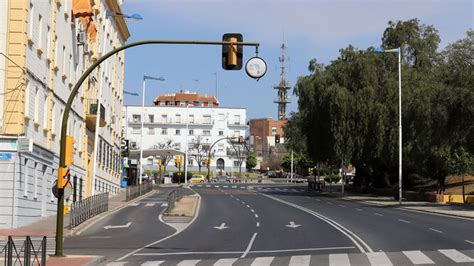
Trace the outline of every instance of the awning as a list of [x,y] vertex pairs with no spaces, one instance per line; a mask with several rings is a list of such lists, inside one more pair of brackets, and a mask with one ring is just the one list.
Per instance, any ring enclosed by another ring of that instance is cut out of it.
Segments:
[[[170,156],[180,155],[184,155],[184,152],[178,150],[170,149],[145,149],[147,150],[143,150],[143,157],[145,158],[153,156],[153,157]],[[139,159],[140,155],[140,150],[130,150],[129,155],[128,157],[131,158],[135,159]]]
[[90,0],[73,0],[73,4],[72,9],[73,13],[76,18],[83,17],[91,17],[94,15],[90,4]]

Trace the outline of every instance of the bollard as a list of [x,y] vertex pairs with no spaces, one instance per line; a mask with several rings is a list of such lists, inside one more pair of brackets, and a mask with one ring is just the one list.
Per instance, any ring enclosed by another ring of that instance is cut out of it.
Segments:
[[13,248],[13,241],[11,236],[8,236],[7,251],[7,264],[8,266],[12,266],[13,264],[12,265]]
[[41,265],[46,265],[46,254],[47,244],[47,240],[46,236],[43,236],[42,246],[41,257]]

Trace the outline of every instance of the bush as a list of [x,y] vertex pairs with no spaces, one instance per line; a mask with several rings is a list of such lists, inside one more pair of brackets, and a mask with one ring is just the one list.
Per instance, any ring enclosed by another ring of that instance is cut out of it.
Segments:
[[327,176],[323,179],[327,182],[330,183],[336,183],[340,181],[341,177],[339,175],[333,174],[331,174]]

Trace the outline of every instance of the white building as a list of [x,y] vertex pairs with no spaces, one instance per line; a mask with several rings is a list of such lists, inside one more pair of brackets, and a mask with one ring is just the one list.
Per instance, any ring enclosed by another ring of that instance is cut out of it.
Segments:
[[[200,140],[205,150],[218,140],[212,149],[211,171],[219,170],[227,172],[238,172],[240,165],[245,172],[245,159],[236,155],[235,149],[242,149],[241,145],[233,145],[227,139],[217,140],[227,137],[237,139],[241,137],[246,138],[247,131],[246,118],[246,109],[242,108],[208,107],[194,106],[144,106],[143,149],[152,149],[165,143],[171,143],[174,149],[185,152],[186,143],[188,143],[188,171],[198,171],[198,165],[195,158],[197,151],[192,147]],[[132,150],[140,149],[142,106],[124,106],[123,125]],[[143,165],[145,169],[159,169],[153,157],[145,158]],[[173,159],[168,165],[166,169],[175,169],[175,164]],[[201,170],[208,170],[204,165]]]
[[[57,201],[50,190],[57,176],[61,122],[66,102],[76,82],[87,67],[96,61],[101,54],[122,45],[130,35],[123,17],[106,17],[106,10],[120,13],[121,0],[58,0],[54,1],[36,0],[0,1],[0,78],[0,228],[11,228],[20,227],[56,213]],[[115,193],[120,189],[120,165],[119,152],[121,123],[119,115],[115,120],[112,115],[121,113],[123,84],[124,56],[123,52],[103,63],[100,68],[93,72],[82,86],[74,99],[69,117],[67,134],[75,138],[74,164],[70,166],[71,182],[74,187],[74,193],[65,204],[93,195],[96,191]],[[102,93],[102,119],[98,119],[102,127],[98,130],[94,127],[96,120],[97,100],[100,89]],[[100,154],[107,154],[106,158],[94,158],[95,131],[100,131],[101,140],[97,146]],[[93,175],[93,167],[96,161],[100,164]]]

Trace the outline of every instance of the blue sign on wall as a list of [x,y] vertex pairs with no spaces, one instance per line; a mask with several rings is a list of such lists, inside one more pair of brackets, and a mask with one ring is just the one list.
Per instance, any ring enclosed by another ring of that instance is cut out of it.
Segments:
[[0,153],[0,161],[8,161],[12,160],[13,156],[13,154],[11,153]]

